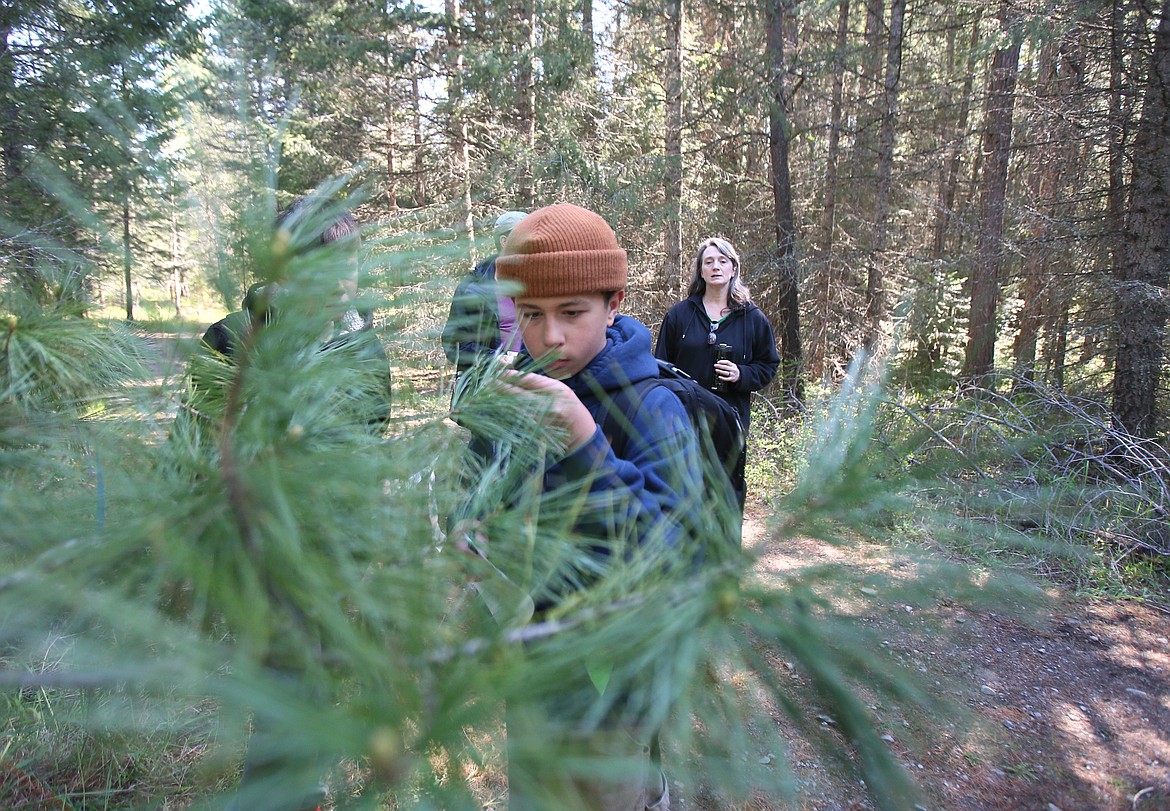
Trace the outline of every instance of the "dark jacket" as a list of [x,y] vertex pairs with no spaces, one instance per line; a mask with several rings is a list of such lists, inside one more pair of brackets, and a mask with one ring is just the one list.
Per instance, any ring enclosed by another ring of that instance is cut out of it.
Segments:
[[219,353],[229,358],[233,356],[246,337],[254,318],[263,318],[267,308],[263,283],[256,283],[249,287],[243,299],[241,310],[231,313],[208,328],[202,338],[204,344]]
[[[707,343],[712,325],[703,306],[701,295],[694,295],[673,306],[666,315],[660,328],[655,351],[657,357],[671,362],[692,376],[701,385],[717,392],[737,409],[746,433],[750,423],[750,394],[769,384],[776,374],[780,360],[770,322],[757,306],[749,303],[745,309],[733,310],[715,331],[715,344]],[[731,359],[740,367],[740,379],[723,390],[717,388],[714,373],[716,345],[720,343],[731,345],[733,352]]]
[[441,335],[444,352],[460,373],[473,366],[478,356],[495,351],[501,344],[499,318],[495,278],[495,255],[480,262],[458,285],[453,297],[448,318]]
[[[686,411],[676,395],[662,386],[649,390],[641,407],[631,417],[630,435],[639,439],[628,443],[619,459],[599,426],[586,444],[546,467],[543,478],[545,492],[572,497],[573,490],[585,484],[589,491],[573,524],[574,531],[597,541],[597,549],[608,550],[615,540],[632,545],[661,544],[663,551],[679,545],[686,526],[697,526],[695,515],[702,507],[702,463],[697,439]],[[605,408],[612,393],[627,384],[658,375],[658,366],[651,352],[651,336],[648,329],[634,318],[619,315],[607,332],[606,346],[582,372],[564,381],[574,391],[599,425],[604,421]]]

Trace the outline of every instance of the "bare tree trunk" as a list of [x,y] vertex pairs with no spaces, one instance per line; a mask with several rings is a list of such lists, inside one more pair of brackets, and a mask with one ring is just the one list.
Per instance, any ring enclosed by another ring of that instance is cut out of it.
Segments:
[[130,226],[131,214],[129,195],[129,188],[127,188],[122,204],[122,251],[125,298],[126,321],[134,321],[134,305],[132,281],[131,230]]
[[[2,183],[3,194],[0,198],[0,211],[10,213],[13,208],[20,205],[17,192],[22,189],[25,158],[23,150],[21,133],[22,125],[20,111],[15,101],[16,77],[16,65],[9,41],[18,19],[16,10],[11,3],[0,4],[0,160],[3,164]],[[44,290],[44,285],[32,262],[18,256],[11,258],[9,266],[22,287],[31,293],[41,294]]]
[[411,78],[411,98],[413,118],[414,162],[413,170],[415,182],[414,199],[415,207],[425,205],[426,201],[424,174],[425,157],[423,141],[420,89],[419,84],[419,72],[421,68],[417,64]]
[[[131,210],[131,199],[133,192],[133,180],[127,175],[121,184],[123,192],[122,209],[122,244],[126,317],[126,321],[134,321],[132,278]],[[124,68],[119,71],[121,99],[125,102],[129,94],[127,77]],[[127,172],[130,167],[125,165],[122,171]]]
[[[1120,282],[1121,269],[1126,263],[1125,248],[1126,168],[1135,93],[1130,75],[1135,66],[1126,64],[1126,58],[1132,35],[1126,20],[1128,3],[1124,0],[1113,0],[1109,9],[1108,29],[1110,34],[1110,70],[1108,132],[1108,173],[1109,181],[1106,216],[1106,224],[1111,237],[1107,241],[1115,281]],[[1112,351],[1106,350],[1105,371],[1115,370],[1117,338],[1114,334]],[[1086,341],[1085,351],[1098,352],[1102,341]]]
[[170,197],[171,207],[171,250],[172,280],[172,300],[176,319],[182,318],[182,303],[184,291],[184,276],[182,267],[181,248],[181,240],[179,226],[177,204],[173,192]]
[[786,67],[783,36],[786,17],[791,14],[795,0],[769,0],[765,5],[766,27],[766,62],[770,83],[769,126],[769,149],[771,164],[779,298],[780,379],[787,396],[798,403],[803,398],[802,353],[800,338],[798,288],[799,269],[796,254],[796,240],[789,163],[789,146],[791,135],[788,117],[788,97],[785,85]]
[[919,279],[920,289],[917,306],[930,309],[919,313],[922,328],[916,333],[915,364],[920,371],[933,375],[939,371],[941,359],[948,353],[949,331],[937,328],[942,322],[949,322],[954,315],[946,293],[951,272],[946,261],[948,233],[955,216],[959,185],[961,158],[966,147],[972,92],[977,64],[981,12],[974,13],[966,49],[967,58],[964,69],[956,68],[958,31],[954,29],[948,30],[947,78],[943,105],[948,112],[957,105],[957,113],[945,122],[939,145],[945,145],[945,153],[939,170],[935,209],[930,227],[929,255],[931,262],[926,276]]
[[473,244],[475,239],[470,184],[470,159],[467,126],[463,105],[463,92],[462,81],[464,60],[462,51],[461,16],[461,0],[445,0],[445,13],[447,18],[446,41],[448,52],[448,95],[450,107],[450,125],[457,178],[461,188],[463,226]]
[[587,72],[590,77],[596,76],[596,51],[594,35],[593,9],[592,0],[581,0],[582,18],[582,34],[586,44],[587,52],[586,56]]
[[822,261],[816,284],[816,296],[810,325],[813,336],[809,365],[810,373],[818,378],[824,375],[825,359],[828,352],[831,297],[835,284],[834,234],[836,225],[836,208],[843,88],[849,17],[849,0],[840,0],[838,7],[838,23],[836,33],[832,93],[829,113],[823,217],[822,222]]
[[888,236],[888,222],[898,107],[898,96],[906,0],[892,0],[884,81],[882,116],[878,142],[876,195],[874,213],[873,236],[869,258],[866,294],[867,349],[877,348],[883,334],[883,324],[888,315],[884,265]]
[[16,13],[10,4],[6,4],[0,12],[0,159],[3,163],[3,178],[6,195],[16,188],[16,180],[22,175],[23,159],[19,112],[15,102],[15,59],[9,42],[16,19]]
[[1170,0],[1164,0],[1154,41],[1142,110],[1133,144],[1133,169],[1126,221],[1124,261],[1117,274],[1116,317],[1118,328],[1118,349],[1113,384],[1113,415],[1118,424],[1137,436],[1156,437],[1158,428],[1157,394],[1162,372],[1166,324],[1170,303],[1170,194]]
[[[976,249],[976,265],[972,276],[967,345],[962,376],[977,385],[985,384],[994,367],[994,352],[996,333],[996,316],[999,298],[999,278],[1003,257],[1002,241],[1016,84],[1020,45],[1014,38],[1010,45],[996,50],[993,59],[986,105],[982,153],[984,158],[979,190],[980,202],[979,225]],[[1006,2],[1001,6],[1000,19],[1005,28],[1009,27],[1009,7]]]
[[536,24],[536,0],[524,0],[521,6],[521,27],[524,50],[520,57],[519,81],[522,86],[518,106],[518,114],[520,129],[524,142],[524,153],[522,162],[518,194],[521,207],[527,210],[533,207],[535,198],[533,165],[534,161],[536,125],[535,76]]
[[670,300],[677,300],[680,296],[682,281],[682,204],[683,182],[682,151],[682,118],[683,96],[682,69],[682,34],[684,13],[683,0],[667,0],[665,7],[667,38],[664,69],[665,104],[664,243],[664,262],[663,277],[666,283],[666,292]]
[[387,72],[385,76],[385,117],[386,139],[387,189],[387,201],[389,209],[393,211],[398,209],[397,186],[397,173],[396,156],[394,140],[394,105],[391,101],[393,97],[393,82],[390,72],[389,57],[388,57]]
[[[1061,154],[1065,146],[1058,142],[1059,117],[1046,108],[1032,111],[1035,131],[1033,137],[1036,148],[1032,149],[1033,166],[1027,180],[1030,201],[1027,237],[1032,246],[1023,261],[1020,291],[1021,305],[1018,330],[1013,344],[1015,373],[1017,379],[1029,382],[1034,381],[1037,345],[1046,307],[1046,299],[1051,287],[1050,270],[1050,222],[1054,220],[1056,192],[1064,161]],[[1057,45],[1055,31],[1048,31],[1048,38],[1039,51],[1035,97],[1040,104],[1050,106],[1058,100],[1060,93],[1057,77]]]
[[882,84],[882,55],[886,40],[884,36],[884,0],[865,0],[866,19],[865,36],[866,47],[861,57],[861,66],[859,104],[860,110],[855,143],[855,164],[860,167],[871,167],[876,165],[876,132],[880,125],[881,115],[878,102],[879,90]]
[[[968,47],[968,60],[962,87],[959,96],[959,113],[949,131],[948,138],[950,142],[945,159],[939,185],[938,200],[932,231],[932,260],[941,260],[945,252],[947,232],[954,215],[959,176],[960,159],[966,140],[980,32],[981,14],[976,13],[972,25]],[[948,82],[947,101],[952,100]]]
[[394,113],[397,106],[394,90],[394,81],[396,73],[393,60],[394,48],[390,33],[391,27],[389,19],[384,19],[384,25],[386,26],[384,64],[384,87],[382,103],[384,108],[387,187],[387,203],[390,211],[398,210],[397,186],[398,178],[398,170],[396,158]]
[[1057,310],[1052,333],[1054,338],[1050,341],[1046,340],[1045,353],[1046,366],[1049,378],[1053,387],[1060,389],[1064,387],[1066,362],[1068,346],[1069,312],[1069,302],[1067,296],[1062,296]]

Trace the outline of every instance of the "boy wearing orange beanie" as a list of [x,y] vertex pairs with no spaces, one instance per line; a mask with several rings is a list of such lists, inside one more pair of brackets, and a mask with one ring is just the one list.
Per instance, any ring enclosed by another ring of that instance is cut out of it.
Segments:
[[[647,390],[622,436],[606,437],[601,428],[614,393],[659,373],[648,329],[635,319],[618,314],[627,282],[627,256],[603,217],[575,205],[561,204],[537,209],[515,226],[496,262],[497,278],[522,286],[515,300],[525,351],[540,373],[506,372],[506,381],[523,392],[536,392],[550,399],[546,417],[565,439],[561,451],[547,459],[542,481],[545,497],[580,506],[570,521],[573,534],[583,539],[589,563],[570,572],[553,572],[532,594],[538,610],[553,608],[574,591],[598,581],[634,557],[665,569],[680,564],[702,490],[702,460],[692,424],[678,396],[660,385]],[[596,669],[583,662],[579,677],[550,687],[551,693],[531,707],[509,709],[509,756],[510,806],[514,811],[551,807],[633,811],[670,808],[668,784],[657,764],[656,729],[663,719],[629,697],[648,694],[645,673],[616,672],[606,694],[609,671],[599,681]],[[523,735],[523,713],[536,711],[556,731],[556,746],[603,764],[587,774],[556,777],[527,767],[541,755]],[[608,710],[597,711],[599,700]]]

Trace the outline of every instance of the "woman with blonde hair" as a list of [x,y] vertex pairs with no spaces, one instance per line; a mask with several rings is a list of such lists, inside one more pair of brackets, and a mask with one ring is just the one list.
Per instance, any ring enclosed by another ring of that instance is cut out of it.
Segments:
[[750,394],[768,385],[776,374],[780,361],[771,324],[762,311],[751,301],[749,289],[742,282],[739,254],[729,242],[719,237],[710,237],[701,242],[695,257],[688,297],[668,310],[659,330],[655,355],[676,365],[705,387],[716,392],[738,410],[746,437],[750,422]]

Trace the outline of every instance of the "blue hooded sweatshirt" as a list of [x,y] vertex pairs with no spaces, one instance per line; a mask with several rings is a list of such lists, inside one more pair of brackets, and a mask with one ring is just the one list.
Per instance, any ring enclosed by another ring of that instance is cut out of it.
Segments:
[[[599,426],[586,444],[547,466],[543,480],[545,497],[581,505],[573,515],[572,530],[590,540],[590,548],[599,567],[617,547],[663,553],[679,546],[682,534],[702,500],[702,463],[698,442],[688,414],[676,394],[663,387],[655,387],[646,394],[642,406],[632,415],[625,457],[619,459]],[[658,376],[658,364],[651,351],[651,333],[635,318],[619,315],[607,330],[606,346],[581,372],[565,381],[601,426],[612,393],[632,383]],[[582,486],[587,487],[587,494],[582,499]]]

